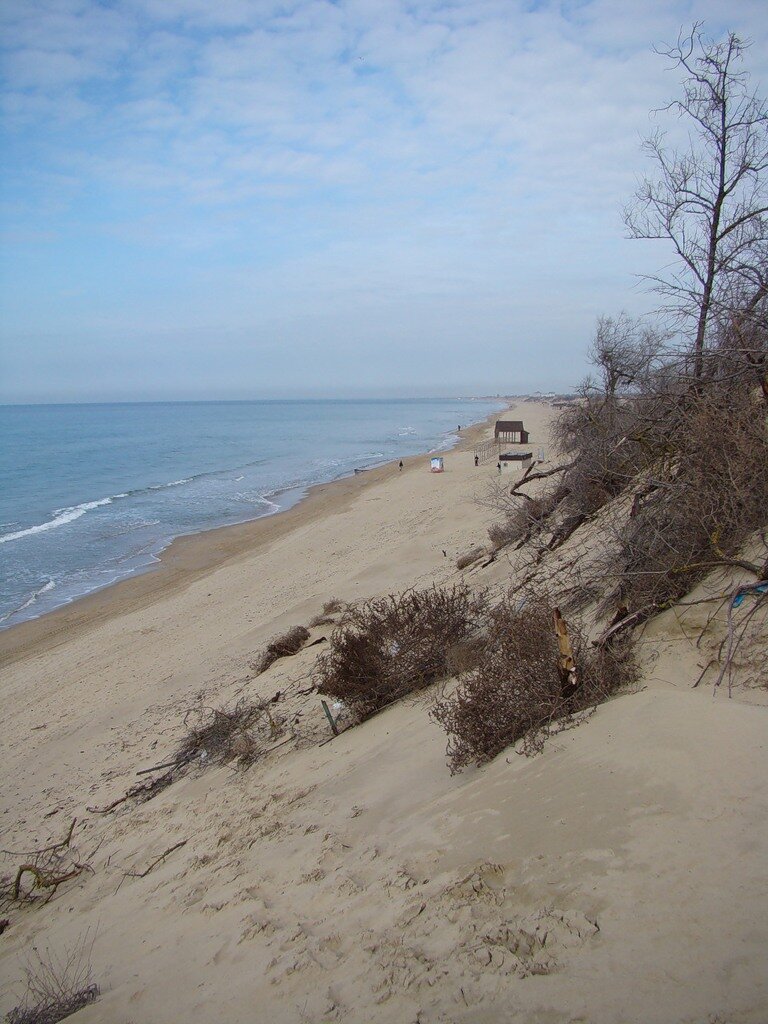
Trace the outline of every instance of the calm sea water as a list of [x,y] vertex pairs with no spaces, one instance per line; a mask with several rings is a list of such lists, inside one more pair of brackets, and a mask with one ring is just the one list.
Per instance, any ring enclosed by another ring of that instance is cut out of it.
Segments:
[[347,475],[358,469],[421,452],[449,448],[456,440],[456,426],[479,421],[501,406],[498,402],[471,400],[334,401],[330,400],[25,406],[0,406],[0,629],[31,618],[151,565],[174,537],[274,513],[295,503],[310,485]]

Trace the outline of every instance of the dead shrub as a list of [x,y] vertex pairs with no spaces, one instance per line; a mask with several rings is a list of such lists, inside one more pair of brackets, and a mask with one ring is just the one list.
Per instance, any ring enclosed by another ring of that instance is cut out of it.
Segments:
[[267,670],[278,659],[296,654],[303,646],[310,635],[309,630],[302,626],[295,626],[269,643],[255,666],[256,671],[260,674]]
[[360,719],[390,703],[448,674],[448,653],[457,644],[474,636],[479,629],[486,604],[484,597],[474,595],[465,584],[450,589],[434,587],[423,591],[410,591],[373,600],[348,608],[330,639],[329,648],[317,662],[318,691],[342,702]]
[[569,622],[569,633],[579,676],[579,687],[571,698],[563,698],[563,686],[558,668],[558,644],[553,623],[554,605],[547,597],[535,595],[523,600],[511,596],[489,612],[489,627],[477,666],[463,677],[454,691],[439,701],[431,713],[448,734],[447,756],[451,772],[455,773],[470,764],[487,762],[512,743],[523,739],[525,753],[538,751],[552,723],[569,719],[576,713],[604,700],[619,687],[634,678],[635,668],[628,646],[601,652],[591,648],[579,626]]
[[93,941],[88,932],[72,947],[64,950],[59,954],[46,949],[42,955],[36,948],[25,965],[26,987],[21,1003],[5,1016],[6,1024],[57,1024],[97,999],[100,987],[93,982],[91,960]]
[[177,748],[175,758],[177,765],[187,764],[196,758],[215,764],[236,763],[243,768],[247,768],[259,758],[267,742],[275,738],[279,731],[279,725],[266,706],[243,698],[232,709],[212,708],[193,709],[185,717],[186,734]]
[[478,546],[463,554],[458,557],[456,563],[456,568],[460,570],[465,568],[475,563],[486,554],[485,549],[482,547]]

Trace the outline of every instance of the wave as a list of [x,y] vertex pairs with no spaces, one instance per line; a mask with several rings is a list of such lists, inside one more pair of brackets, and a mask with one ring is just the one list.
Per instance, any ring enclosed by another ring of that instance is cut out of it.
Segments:
[[92,509],[112,503],[117,498],[127,497],[126,493],[89,502],[85,502],[75,506],[54,510],[54,518],[44,523],[11,533],[0,535],[0,544],[20,539],[28,536],[55,529],[74,521],[84,515]]
[[207,474],[199,474],[195,477],[183,478],[166,483],[158,484],[136,489],[129,491],[127,495],[120,495],[120,497],[131,496],[149,491],[169,488],[182,485]]
[[[155,491],[181,486],[206,477],[221,476],[233,471],[231,470],[201,472],[187,478],[182,478],[163,483],[143,486],[93,501],[88,501],[74,506],[53,510],[53,518],[45,522],[20,530],[0,535],[0,545],[61,527],[78,519],[90,510],[110,504],[115,501]],[[253,465],[259,464],[262,460],[256,460]]]
[[[281,506],[277,503],[271,500],[268,496],[263,494],[251,495],[242,492],[238,492],[233,496],[237,499],[249,504],[267,506],[269,509],[268,515],[281,510]],[[278,491],[268,492],[276,495]]]
[[39,596],[55,588],[56,584],[53,580],[48,580],[44,585],[37,590],[26,596],[23,602],[18,606],[8,611],[0,617],[0,623],[25,610],[35,603]]

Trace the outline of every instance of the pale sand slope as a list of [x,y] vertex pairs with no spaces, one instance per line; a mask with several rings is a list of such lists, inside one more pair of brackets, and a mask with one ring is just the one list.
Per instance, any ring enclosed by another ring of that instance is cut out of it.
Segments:
[[[86,822],[75,841],[95,870],[62,888],[48,906],[18,915],[0,940],[0,978],[14,983],[20,973],[19,952],[33,942],[59,949],[91,928],[94,972],[104,995],[75,1019],[126,1024],[325,1021],[374,1022],[675,1022],[735,1024],[768,1020],[763,958],[766,946],[765,709],[739,699],[712,698],[710,688],[689,689],[699,672],[696,653],[673,640],[639,692],[617,697],[579,728],[553,737],[541,756],[528,760],[510,751],[485,768],[450,777],[444,763],[445,737],[429,718],[426,699],[402,703],[321,748],[309,742],[328,733],[316,697],[308,697],[297,730],[305,745],[281,747],[244,774],[218,769],[190,774],[150,802],[97,817],[83,807],[119,797],[134,780],[133,770],[165,759],[179,735],[182,710],[202,688],[209,704],[259,689],[270,694],[310,673],[316,648],[277,664],[255,684],[247,679],[250,656],[277,628],[308,620],[330,594],[348,598],[461,578],[453,566],[456,553],[482,541],[491,515],[472,499],[496,469],[473,467],[471,453],[448,455],[446,475],[429,476],[422,460],[344,495],[311,521],[297,516],[289,532],[185,583],[177,577],[153,603],[143,594],[133,610],[91,626],[81,621],[56,647],[35,655],[32,634],[4,674],[3,847],[61,836],[75,813]],[[545,439],[549,410],[526,403],[519,410],[537,443]],[[182,839],[188,842],[144,878],[128,878]],[[501,562],[471,577],[502,583]]]

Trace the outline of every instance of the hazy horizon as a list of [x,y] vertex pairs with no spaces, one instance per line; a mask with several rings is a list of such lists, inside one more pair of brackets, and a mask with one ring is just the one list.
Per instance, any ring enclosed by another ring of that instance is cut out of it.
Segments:
[[239,398],[226,397],[137,399],[113,399],[91,400],[78,399],[57,401],[24,401],[0,402],[0,407],[14,406],[61,405],[134,405],[157,404],[196,404],[217,403],[246,404],[250,402],[378,402],[462,400],[479,401],[503,400],[555,393],[550,389],[540,390],[533,392],[483,394],[471,392],[448,392],[395,394],[387,391],[380,394],[366,393],[343,393],[322,395],[301,393],[278,395],[265,394]]

